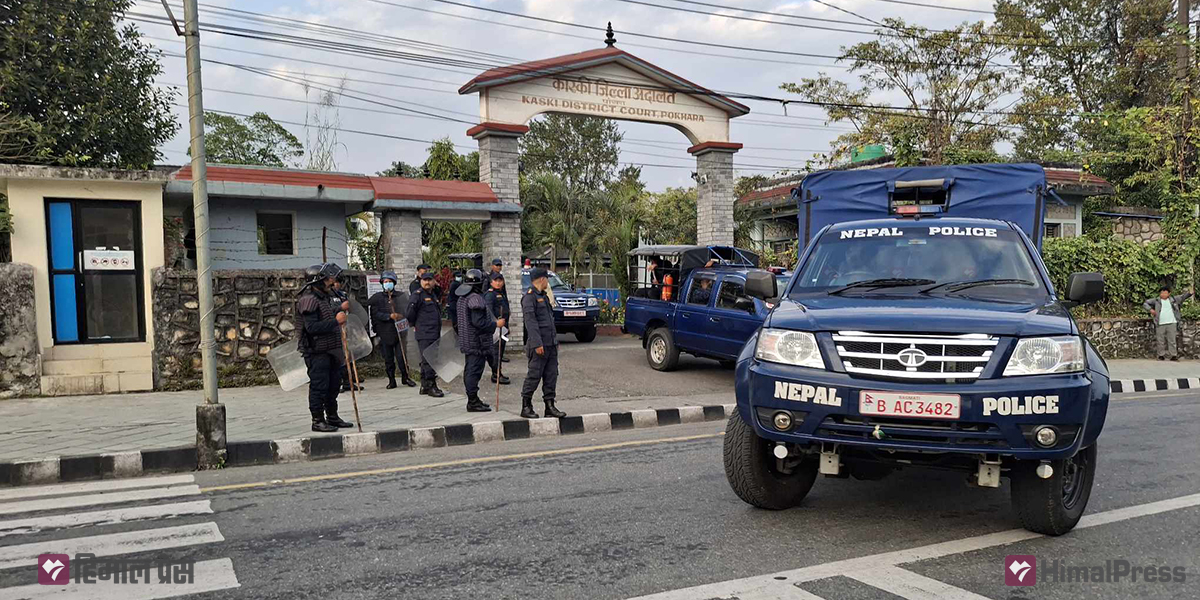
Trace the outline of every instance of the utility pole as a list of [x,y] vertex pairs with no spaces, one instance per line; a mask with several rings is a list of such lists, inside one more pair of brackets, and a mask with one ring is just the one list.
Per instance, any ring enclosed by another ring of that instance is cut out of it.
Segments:
[[183,34],[185,38],[188,98],[194,221],[196,232],[197,284],[200,315],[200,343],[204,397],[204,403],[197,406],[197,426],[196,437],[198,468],[214,468],[223,464],[226,452],[226,418],[224,405],[219,403],[214,336],[215,320],[211,266],[209,216],[204,138],[204,115],[202,97],[201,64],[199,41],[199,24],[197,0],[183,0],[185,21]]

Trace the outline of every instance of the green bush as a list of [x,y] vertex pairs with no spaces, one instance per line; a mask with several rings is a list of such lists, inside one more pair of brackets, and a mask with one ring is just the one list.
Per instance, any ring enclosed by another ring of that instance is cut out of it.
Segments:
[[623,304],[615,303],[611,303],[606,300],[600,300],[600,310],[596,321],[601,324],[623,324],[625,315]]
[[[1178,244],[1165,241],[1142,245],[1133,241],[1116,238],[1095,239],[1087,237],[1046,239],[1042,252],[1042,258],[1050,274],[1053,284],[1060,294],[1065,293],[1068,276],[1075,272],[1098,272],[1104,274],[1106,294],[1104,301],[1076,312],[1076,316],[1127,315],[1140,315],[1144,312],[1141,305],[1146,299],[1156,295],[1161,285],[1167,284],[1179,291],[1185,291],[1191,286],[1190,253],[1182,251]],[[1190,302],[1185,305],[1184,315],[1190,317],[1200,316],[1200,309]]]

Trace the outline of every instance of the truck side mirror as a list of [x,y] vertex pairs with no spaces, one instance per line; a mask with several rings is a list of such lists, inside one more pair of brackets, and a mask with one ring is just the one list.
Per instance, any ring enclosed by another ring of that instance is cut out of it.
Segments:
[[734,309],[739,311],[746,312],[753,314],[758,310],[753,299],[748,297],[738,297],[734,303]]
[[1103,298],[1105,289],[1104,278],[1101,273],[1094,273],[1078,272],[1070,275],[1067,286],[1067,300],[1073,305],[1080,305],[1099,301]]
[[767,270],[754,270],[746,273],[746,278],[745,291],[747,295],[764,300],[777,296],[777,282],[775,276]]

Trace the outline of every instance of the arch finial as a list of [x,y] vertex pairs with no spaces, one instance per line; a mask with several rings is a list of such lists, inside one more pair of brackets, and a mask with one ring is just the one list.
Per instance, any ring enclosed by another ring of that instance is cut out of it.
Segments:
[[611,22],[608,22],[607,28],[606,32],[605,45],[610,48],[615,46],[616,41],[614,33]]

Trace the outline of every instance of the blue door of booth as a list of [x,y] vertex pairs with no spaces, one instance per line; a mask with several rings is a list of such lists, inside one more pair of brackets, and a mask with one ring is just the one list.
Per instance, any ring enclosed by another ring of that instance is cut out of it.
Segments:
[[136,202],[63,200],[53,199],[46,203],[53,335],[56,344],[145,341],[141,252],[140,210]]

